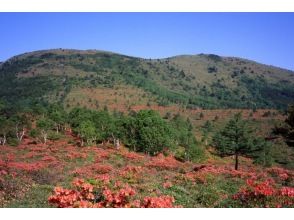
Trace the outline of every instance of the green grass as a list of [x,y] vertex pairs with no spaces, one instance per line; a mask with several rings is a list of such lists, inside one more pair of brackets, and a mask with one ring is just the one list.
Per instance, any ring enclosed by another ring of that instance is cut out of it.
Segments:
[[20,199],[17,199],[7,204],[6,208],[45,208],[52,207],[47,202],[48,197],[52,194],[53,186],[47,185],[35,185],[25,194],[24,198]]

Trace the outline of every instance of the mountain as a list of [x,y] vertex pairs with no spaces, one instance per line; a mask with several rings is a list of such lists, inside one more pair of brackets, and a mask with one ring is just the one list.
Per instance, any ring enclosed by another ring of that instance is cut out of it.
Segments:
[[186,55],[178,56],[162,59],[145,59],[127,56],[111,52],[92,50],[83,50],[54,49],[27,53],[16,56],[0,64],[0,97],[9,103],[18,104],[22,106],[36,100],[40,101],[59,102],[68,108],[78,105],[89,106],[95,108],[104,105],[114,105],[120,108],[128,108],[134,105],[150,105],[155,104],[164,106],[173,105],[190,108],[268,108],[285,109],[289,103],[294,102],[294,72],[276,67],[262,64],[241,58],[229,57],[223,57],[212,54]]

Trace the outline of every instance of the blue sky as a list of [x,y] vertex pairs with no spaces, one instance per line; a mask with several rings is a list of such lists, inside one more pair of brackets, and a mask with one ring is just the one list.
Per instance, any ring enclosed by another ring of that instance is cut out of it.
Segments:
[[1,29],[0,40],[0,60],[3,61],[15,55],[26,52],[43,49],[58,48],[87,49],[96,49],[112,51],[128,55],[149,58],[159,58],[183,54],[211,53],[220,55],[241,57],[251,59],[263,63],[294,70],[294,13],[0,13],[0,25]]

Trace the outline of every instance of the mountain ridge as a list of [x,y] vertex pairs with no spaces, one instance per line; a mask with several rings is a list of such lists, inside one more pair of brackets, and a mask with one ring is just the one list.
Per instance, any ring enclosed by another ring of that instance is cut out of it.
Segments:
[[[51,49],[29,52],[15,56],[2,63],[0,67],[0,85],[2,89],[0,96],[7,100],[12,98],[17,101],[24,101],[36,95],[27,92],[28,88],[38,91],[40,99],[63,103],[70,92],[74,88],[82,88],[113,87],[117,85],[133,86],[142,89],[153,102],[162,105],[175,104],[190,108],[286,108],[294,99],[294,71],[258,63],[247,59],[232,57],[224,57],[213,54],[181,55],[160,59],[148,59],[135,57],[107,51],[97,50]],[[19,90],[17,95],[12,89]],[[54,99],[52,93],[57,93]],[[38,87],[42,84],[43,88]]]
[[114,54],[138,59],[147,60],[163,60],[181,57],[187,57],[204,56],[215,55],[224,58],[229,58],[242,60],[248,62],[252,62],[257,64],[275,68],[280,69],[284,71],[288,71],[293,73],[294,75],[294,70],[293,70],[283,67],[265,63],[248,58],[226,55],[220,55],[211,53],[207,53],[187,54],[180,54],[157,58],[146,58],[138,56],[132,55],[128,55],[123,53],[106,50],[94,49],[79,49],[59,48],[54,48],[52,49],[47,49],[35,50],[18,54],[10,57],[8,59],[0,61],[0,65],[14,58],[20,57],[24,55],[32,55],[36,53],[43,53],[60,51],[68,51],[80,53],[92,52],[93,53],[103,53]]

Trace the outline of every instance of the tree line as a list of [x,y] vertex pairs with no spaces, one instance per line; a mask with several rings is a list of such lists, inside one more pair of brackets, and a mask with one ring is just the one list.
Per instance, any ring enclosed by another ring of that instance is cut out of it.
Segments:
[[[106,109],[98,111],[78,107],[74,108],[69,112],[65,111],[61,105],[53,104],[42,105],[37,103],[30,108],[23,109],[22,111],[12,109],[3,102],[0,102],[0,145],[10,144],[11,145],[18,145],[26,134],[46,144],[48,139],[52,140],[61,138],[66,129],[71,129],[74,135],[78,137],[80,141],[80,146],[110,143],[118,149],[119,149],[122,143],[127,147],[134,151],[141,152],[151,155],[155,155],[159,153],[172,153],[178,160],[185,161],[202,161],[205,157],[205,151],[202,144],[195,137],[195,129],[189,119],[187,119],[178,114],[172,117],[162,118],[158,112],[151,110],[142,110],[138,112],[133,111],[128,113],[110,112]],[[242,117],[241,112],[226,123],[224,127],[213,133],[211,144],[215,149],[217,154],[221,156],[235,156],[235,169],[239,169],[239,156],[244,156],[252,158],[257,162],[265,166],[269,166],[273,163],[271,155],[272,143],[264,137],[257,137],[255,132]],[[284,136],[286,144],[293,145],[293,129],[294,107],[290,106],[288,112],[288,116],[284,123],[273,130],[273,134]],[[210,122],[206,122],[203,127],[203,140],[207,146],[208,133],[212,131]]]

